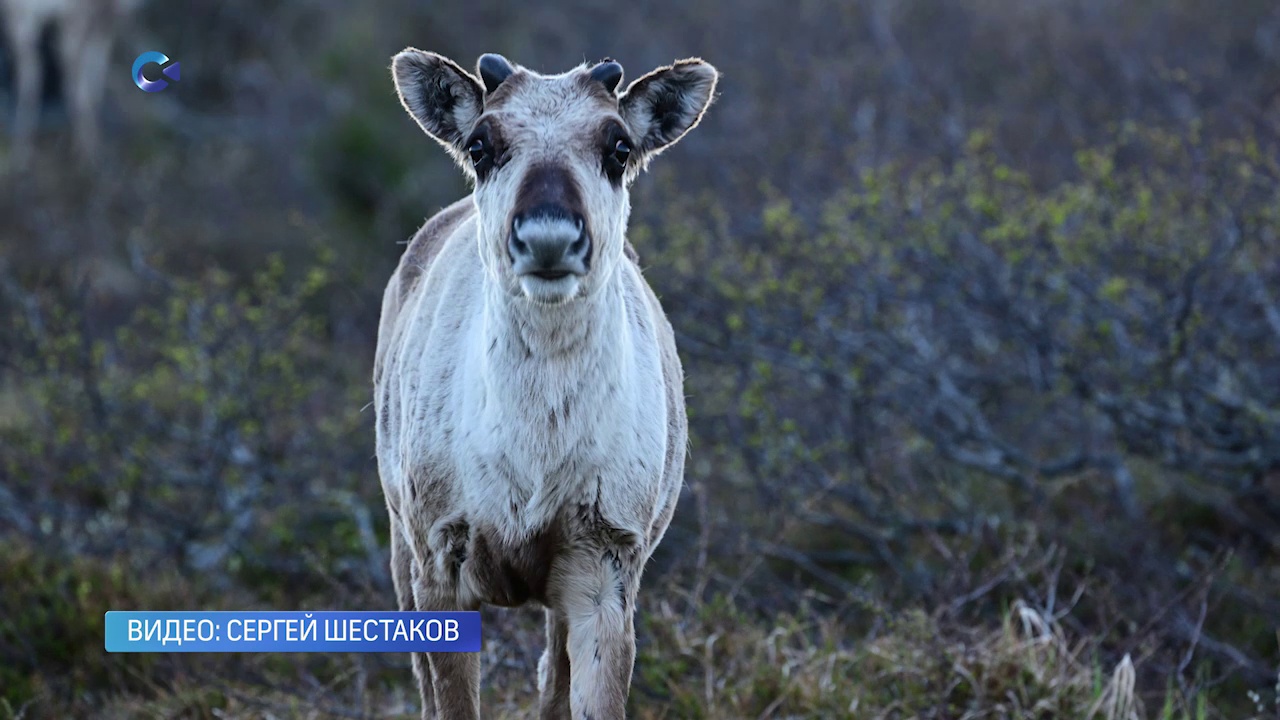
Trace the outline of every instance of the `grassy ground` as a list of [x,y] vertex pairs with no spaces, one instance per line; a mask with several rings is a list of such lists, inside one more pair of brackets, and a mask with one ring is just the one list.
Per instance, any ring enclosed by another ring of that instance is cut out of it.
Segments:
[[[838,598],[810,591],[786,612],[761,613],[739,587],[710,592],[706,582],[665,577],[652,579],[644,590],[638,627],[639,645],[628,715],[635,718],[864,718],[1194,720],[1225,717],[1235,720],[1277,718],[1280,708],[1261,699],[1274,697],[1272,688],[1258,688],[1247,697],[1231,699],[1186,684],[1187,671],[1167,678],[1161,691],[1140,691],[1138,677],[1149,672],[1141,646],[1117,658],[1102,636],[1074,632],[1079,594],[1045,587],[1031,599],[1015,598],[1000,613],[981,621],[963,610],[978,594],[935,607],[892,607],[865,593]],[[186,607],[243,608],[253,604],[249,595],[202,590],[181,575],[152,571],[144,581],[131,577],[124,564],[82,562],[58,568],[27,548],[7,546],[2,576],[22,585],[4,601],[0,640],[23,645],[1,673],[0,719],[89,718],[416,718],[418,699],[406,657],[387,654],[108,655],[102,650],[101,614],[105,609]],[[536,665],[543,646],[540,610],[486,610],[483,661],[484,718],[536,718]],[[326,595],[298,599],[294,607],[384,607],[391,593],[334,586]],[[976,591],[998,593],[1003,580]],[[1161,688],[1148,678],[1143,688]]]

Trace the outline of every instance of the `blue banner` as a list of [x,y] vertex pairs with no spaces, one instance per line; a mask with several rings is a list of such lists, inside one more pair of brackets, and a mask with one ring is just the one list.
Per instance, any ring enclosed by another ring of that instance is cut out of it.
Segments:
[[107,652],[477,652],[481,650],[481,620],[479,612],[353,611],[108,611],[105,615],[105,648]]

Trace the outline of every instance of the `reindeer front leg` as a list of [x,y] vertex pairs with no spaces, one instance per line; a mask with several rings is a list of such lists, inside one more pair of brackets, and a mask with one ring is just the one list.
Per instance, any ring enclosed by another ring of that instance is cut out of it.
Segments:
[[571,715],[574,720],[623,720],[635,657],[634,604],[643,560],[635,545],[610,542],[601,547],[589,545],[568,550],[556,588],[558,608],[567,623],[567,641],[570,677],[569,688]]
[[545,611],[547,646],[538,666],[538,688],[540,693],[539,720],[566,720],[571,717],[570,704],[570,668],[568,652],[568,622],[559,610],[548,607]]
[[99,109],[105,84],[105,74],[109,63],[114,29],[96,13],[81,12],[68,17],[61,28],[59,48],[61,62],[64,69],[67,106],[70,110],[76,145],[83,161],[96,162],[100,142]]
[[[413,611],[418,609],[415,597],[414,587],[419,581],[420,572],[416,567],[416,562],[403,528],[396,512],[391,510],[391,572],[399,609],[403,611]],[[415,680],[419,685],[424,717],[431,717],[435,706],[435,696],[426,652],[411,653],[411,661]]]
[[[435,611],[480,610],[480,601],[474,595],[462,592],[459,581],[462,564],[465,560],[471,531],[466,520],[456,513],[447,513],[428,522],[427,517],[435,513],[425,513],[409,518],[410,535],[416,535],[418,571],[413,575],[413,598],[419,611]],[[424,701],[423,720],[480,720],[480,658],[478,653],[425,652],[428,674],[419,677]],[[427,706],[428,682],[434,695],[435,715]]]
[[14,164],[20,168],[25,166],[29,161],[41,107],[41,91],[43,79],[43,62],[39,51],[40,25],[35,18],[15,11],[7,17],[10,46],[16,74],[16,105],[13,129],[13,143],[12,150]]

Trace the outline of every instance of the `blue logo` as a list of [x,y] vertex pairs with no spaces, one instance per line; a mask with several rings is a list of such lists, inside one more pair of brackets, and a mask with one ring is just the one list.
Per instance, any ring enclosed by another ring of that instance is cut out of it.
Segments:
[[[132,76],[135,83],[142,90],[148,92],[157,92],[165,89],[169,84],[169,79],[177,83],[180,79],[180,64],[176,61],[170,62],[169,58],[162,53],[154,51],[147,51],[139,55],[135,60],[132,67]],[[163,77],[155,80],[147,80],[143,74],[143,69],[150,64],[159,65]]]
[[482,646],[482,622],[480,612],[376,611],[106,611],[104,645],[107,652],[478,652]]

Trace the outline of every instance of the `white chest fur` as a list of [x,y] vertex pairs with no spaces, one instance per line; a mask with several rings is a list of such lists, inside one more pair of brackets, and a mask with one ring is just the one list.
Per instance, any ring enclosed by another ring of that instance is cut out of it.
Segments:
[[445,312],[437,315],[430,332],[418,335],[424,342],[417,367],[423,371],[405,410],[415,429],[412,437],[401,437],[408,461],[454,479],[451,497],[468,522],[493,528],[512,543],[544,528],[560,511],[593,512],[607,525],[645,538],[660,509],[663,469],[658,459],[665,457],[668,429],[661,361],[653,323],[643,320],[643,294],[629,292],[624,281],[640,278],[624,273],[598,297],[553,307],[534,306],[522,299],[486,297],[484,312],[452,323]]

